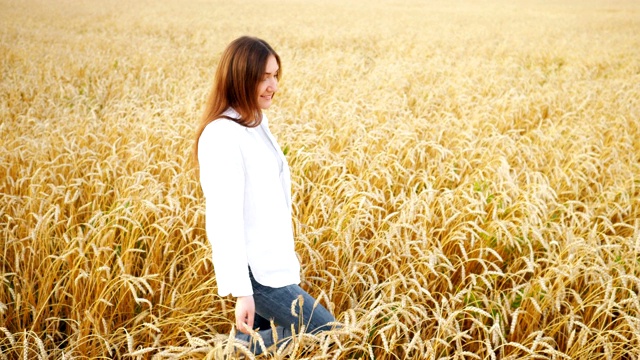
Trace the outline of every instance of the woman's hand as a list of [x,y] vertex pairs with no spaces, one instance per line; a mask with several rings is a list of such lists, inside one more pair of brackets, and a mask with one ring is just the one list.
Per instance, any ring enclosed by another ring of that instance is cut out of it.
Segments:
[[238,297],[236,301],[235,315],[236,321],[236,328],[243,333],[250,335],[249,329],[253,329],[255,310],[255,305],[254,301],[253,296],[244,296],[242,297]]

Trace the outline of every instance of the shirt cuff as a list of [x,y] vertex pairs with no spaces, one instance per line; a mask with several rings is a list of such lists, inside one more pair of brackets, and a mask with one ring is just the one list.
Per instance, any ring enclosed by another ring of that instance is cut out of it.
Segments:
[[242,279],[238,279],[237,283],[233,285],[233,288],[231,292],[232,296],[236,297],[249,296],[253,296],[253,290],[250,278],[249,278],[248,274],[242,277]]

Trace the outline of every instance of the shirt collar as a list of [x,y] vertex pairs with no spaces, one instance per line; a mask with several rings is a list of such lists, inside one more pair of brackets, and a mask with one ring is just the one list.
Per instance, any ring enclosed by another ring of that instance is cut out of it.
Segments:
[[[222,115],[227,116],[234,119],[239,119],[240,115],[234,108],[230,107],[225,110]],[[264,128],[268,129],[268,119],[265,113],[263,111],[262,113],[262,118],[261,122],[259,126],[261,126]],[[247,131],[252,131],[253,129],[254,128],[246,127]]]
[[224,111],[222,115],[227,116],[231,118],[238,119],[240,118],[240,115],[234,108],[230,107]]
[[[229,107],[221,114],[235,119],[239,119],[240,118],[240,114],[232,107]],[[266,114],[263,111],[262,113],[262,122],[265,122],[267,125],[268,123],[268,122]]]

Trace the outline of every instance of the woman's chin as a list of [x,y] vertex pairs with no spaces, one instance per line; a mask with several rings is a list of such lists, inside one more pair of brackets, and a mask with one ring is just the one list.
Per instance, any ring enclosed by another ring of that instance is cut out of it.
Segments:
[[261,100],[259,104],[261,109],[264,110],[268,109],[271,105],[272,101],[270,100]]

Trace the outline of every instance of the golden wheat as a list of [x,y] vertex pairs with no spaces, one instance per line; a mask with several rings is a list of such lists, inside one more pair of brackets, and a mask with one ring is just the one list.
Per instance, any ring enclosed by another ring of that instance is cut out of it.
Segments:
[[214,359],[233,354],[255,357],[233,339],[233,301],[217,296],[209,245],[205,237],[203,198],[189,158],[193,132],[222,47],[239,35],[252,34],[268,40],[283,58],[284,77],[269,119],[292,168],[296,244],[303,266],[303,287],[336,314],[343,327],[319,335],[297,334],[290,347],[261,358],[364,359],[639,359],[640,351],[640,6],[632,1],[541,2],[467,1],[440,4],[417,1],[290,2],[166,1],[161,2],[0,0],[0,276],[0,359],[59,358]]

